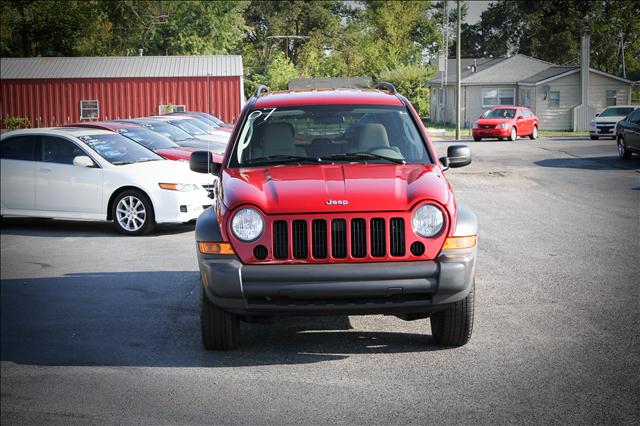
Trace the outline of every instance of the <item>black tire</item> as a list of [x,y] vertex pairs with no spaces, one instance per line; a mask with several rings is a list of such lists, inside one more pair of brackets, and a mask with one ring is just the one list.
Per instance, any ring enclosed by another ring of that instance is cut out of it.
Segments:
[[513,142],[514,141],[517,139],[517,129],[514,127],[512,127],[508,140]]
[[206,350],[231,350],[237,348],[237,338],[239,334],[239,321],[236,316],[225,311],[211,303],[207,297],[203,286],[201,286],[200,303],[201,310],[200,313],[202,342]]
[[618,153],[621,159],[626,160],[630,159],[632,155],[632,151],[631,153],[626,147],[623,136],[619,136],[617,141],[617,145]]
[[470,340],[472,333],[474,318],[474,302],[475,284],[473,284],[468,296],[462,300],[452,304],[446,309],[431,315],[430,319],[431,323],[433,337],[437,344],[444,346],[457,347],[465,345]]
[[503,141],[504,138],[500,137],[496,138],[499,140],[497,141]]
[[480,137],[475,137],[472,139],[477,142],[482,140],[482,138]]
[[[149,198],[141,191],[133,189],[124,191],[117,195],[111,207],[111,214],[115,225],[119,232],[129,236],[149,234],[155,227],[155,217],[153,207]],[[133,227],[127,228],[127,216],[121,218],[120,210],[123,199],[126,205],[126,200],[131,200],[135,207],[132,206],[132,212],[130,218],[132,218],[130,222],[135,224]],[[142,205],[144,214],[141,218],[142,211],[139,206]],[[137,200],[141,204],[136,204]],[[141,221],[141,225],[137,224]]]
[[532,133],[529,136],[530,139],[532,140],[536,140],[538,137],[538,129],[536,125],[534,125],[532,129]]
[[590,139],[593,140],[598,140],[599,138],[599,136],[590,135]]

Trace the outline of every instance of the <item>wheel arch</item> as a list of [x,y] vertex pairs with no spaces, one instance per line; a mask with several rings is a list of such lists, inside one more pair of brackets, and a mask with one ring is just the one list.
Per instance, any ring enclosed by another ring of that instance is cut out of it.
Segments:
[[149,200],[151,204],[155,214],[156,209],[152,198],[145,190],[137,186],[131,185],[127,185],[118,188],[112,193],[108,201],[107,208],[107,221],[113,220],[112,210],[115,200],[119,194],[128,190],[135,190],[139,191],[145,195]]

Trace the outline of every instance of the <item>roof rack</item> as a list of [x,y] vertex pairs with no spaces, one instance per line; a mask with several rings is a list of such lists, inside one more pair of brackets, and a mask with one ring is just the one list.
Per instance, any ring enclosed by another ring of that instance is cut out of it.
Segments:
[[269,93],[270,91],[269,87],[268,87],[265,85],[259,84],[261,85],[258,85],[254,93],[254,97],[258,98],[265,94]]
[[377,82],[373,87],[374,89],[381,90],[385,90],[391,94],[397,94],[397,91],[394,85],[388,82]]

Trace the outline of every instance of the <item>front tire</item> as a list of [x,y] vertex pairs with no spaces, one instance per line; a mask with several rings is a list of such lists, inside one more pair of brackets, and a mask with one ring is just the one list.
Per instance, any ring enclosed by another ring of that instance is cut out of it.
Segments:
[[474,302],[475,284],[474,282],[469,293],[465,299],[454,303],[449,306],[444,310],[433,314],[430,318],[433,337],[437,344],[444,346],[457,347],[465,345],[470,340],[472,333],[474,317]]
[[479,137],[475,137],[472,139],[477,142],[482,140],[483,139]]
[[517,138],[517,132],[515,127],[512,127],[509,138],[509,141],[515,141]]
[[632,153],[626,148],[626,145],[623,136],[618,137],[617,145],[618,153],[621,159],[626,160],[627,160],[631,157]]
[[225,311],[211,303],[208,298],[202,285],[201,284],[200,302],[201,312],[200,310],[201,329],[202,343],[206,350],[231,350],[237,348],[237,339],[239,332],[239,321],[236,316]]
[[112,217],[117,228],[120,232],[126,235],[142,235],[151,232],[155,226],[155,217],[152,204],[148,197],[142,192],[138,190],[126,190],[119,194],[114,201],[112,207]]
[[530,139],[532,140],[536,140],[538,137],[538,129],[536,125],[534,125],[532,131],[532,132],[529,136]]
[[599,138],[599,136],[590,135],[590,139],[593,140],[598,140]]

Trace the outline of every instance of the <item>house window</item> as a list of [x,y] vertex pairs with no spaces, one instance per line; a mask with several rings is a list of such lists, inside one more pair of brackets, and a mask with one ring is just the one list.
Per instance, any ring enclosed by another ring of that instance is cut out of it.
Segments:
[[442,89],[438,89],[438,103],[442,105],[444,102],[444,90]]
[[606,90],[606,106],[615,106],[617,103],[617,96],[616,98],[617,93],[616,90]]
[[515,105],[515,89],[499,89],[482,89],[482,107],[492,107],[500,105]]
[[560,91],[550,91],[549,94],[548,102],[548,106],[551,108],[558,108],[560,105]]
[[159,115],[162,115],[167,113],[176,112],[184,112],[187,110],[186,109],[185,105],[176,105],[168,104],[164,105],[160,104],[158,110],[159,108]]
[[80,100],[80,119],[97,119],[99,116],[99,102],[96,100]]

